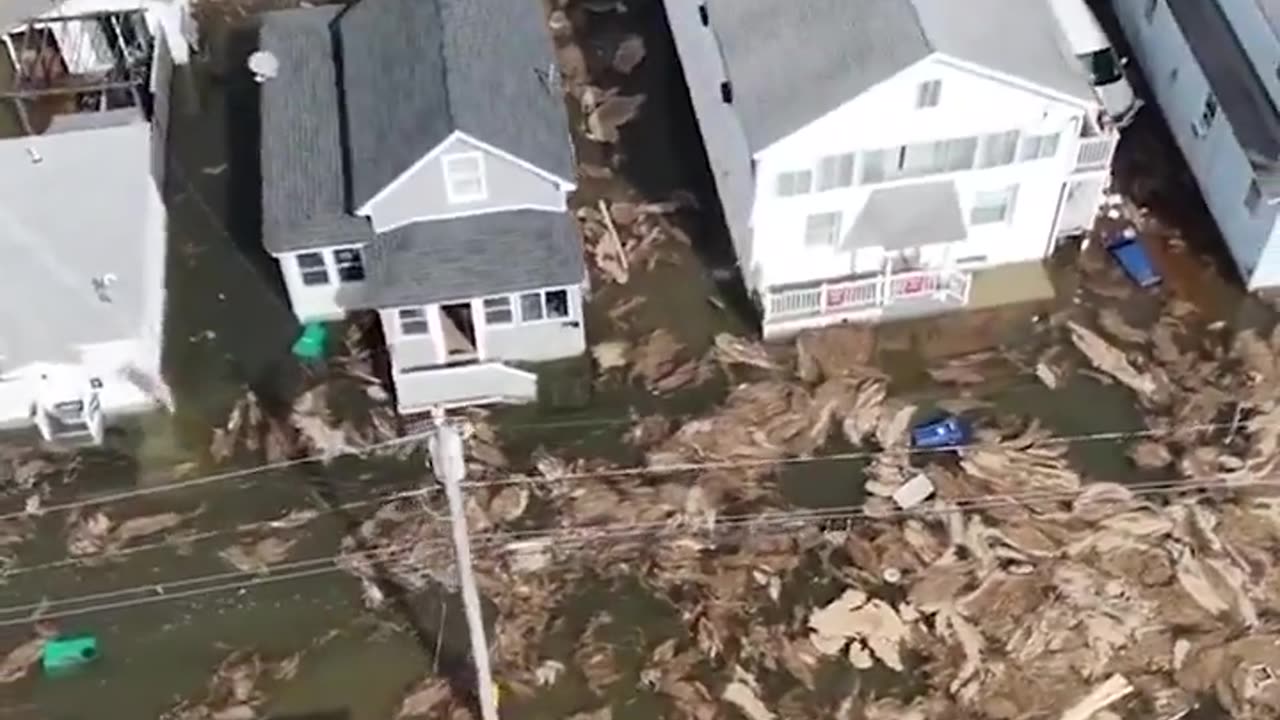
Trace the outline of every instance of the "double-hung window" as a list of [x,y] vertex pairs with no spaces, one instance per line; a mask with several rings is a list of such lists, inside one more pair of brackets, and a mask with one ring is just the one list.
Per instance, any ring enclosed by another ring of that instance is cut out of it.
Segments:
[[424,308],[420,307],[410,307],[398,309],[398,317],[401,334],[407,336],[425,335],[429,333],[429,327]]
[[1015,130],[987,135],[982,140],[978,164],[980,168],[990,168],[1011,164],[1014,160],[1018,144],[1019,132]]
[[1038,135],[1028,135],[1022,139],[1021,146],[1018,157],[1018,161],[1030,161],[1054,156],[1057,152],[1059,141],[1059,133]]
[[487,193],[483,155],[478,152],[464,152],[445,156],[442,161],[445,180],[447,198],[450,203],[459,203],[483,200],[487,197]]
[[776,179],[776,194],[781,197],[788,197],[810,193],[812,186],[813,174],[811,170],[797,170],[795,171],[787,171],[779,173]]
[[814,247],[821,246],[834,246],[838,238],[842,218],[842,214],[838,211],[812,214],[806,218],[804,241],[806,246]]
[[853,182],[854,164],[854,153],[846,153],[823,157],[820,161],[818,167],[816,189],[820,192],[837,188],[851,186]]
[[483,302],[486,324],[491,325],[509,325],[515,320],[510,296],[503,295],[485,298]]
[[970,225],[978,225],[999,223],[1008,221],[1012,215],[1016,199],[1017,185],[993,191],[981,191],[976,193],[970,215]]
[[297,255],[296,260],[303,284],[307,286],[315,286],[328,285],[330,281],[329,271],[323,254],[319,252],[305,252]]
[[345,283],[364,281],[366,276],[361,251],[357,247],[334,250],[334,260],[339,280]]

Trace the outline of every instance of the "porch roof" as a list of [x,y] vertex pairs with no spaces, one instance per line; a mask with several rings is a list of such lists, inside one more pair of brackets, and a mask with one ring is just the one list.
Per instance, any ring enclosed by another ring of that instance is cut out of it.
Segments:
[[862,210],[841,243],[843,249],[850,250],[866,247],[882,247],[886,250],[893,251],[939,243],[958,241],[966,237],[965,224],[954,182],[948,180],[877,189],[872,192]]
[[580,284],[585,276],[582,245],[576,224],[567,212],[524,210],[486,214],[440,221],[411,223],[379,235],[366,252],[368,277],[366,302],[370,307],[383,308],[425,304],[548,287]]

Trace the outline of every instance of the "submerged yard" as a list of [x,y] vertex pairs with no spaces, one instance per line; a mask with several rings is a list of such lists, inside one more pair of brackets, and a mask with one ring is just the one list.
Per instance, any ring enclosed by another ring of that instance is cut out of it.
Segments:
[[[1274,549],[1280,534],[1268,484],[1275,462],[1279,339],[1273,308],[1242,296],[1209,251],[1216,241],[1182,188],[1169,188],[1170,139],[1149,112],[1123,141],[1118,183],[1169,281],[1156,293],[1133,290],[1094,241],[1053,261],[1057,301],[807,337],[793,345],[761,347],[728,251],[659,2],[571,3],[554,19],[581,168],[577,209],[592,262],[590,393],[471,414],[470,517],[505,716],[525,718],[831,718],[1054,717],[1110,681],[1116,717],[1274,717],[1275,628],[1280,596]],[[43,456],[7,448],[0,545],[8,570],[0,590],[0,657],[0,712],[10,718],[307,718],[470,717],[470,670],[439,492],[415,493],[431,481],[421,443],[387,444],[398,429],[370,376],[379,362],[356,336],[328,368],[300,368],[287,351],[297,328],[257,238],[254,86],[242,67],[252,34],[227,28],[250,4],[208,3],[206,54],[174,101],[169,367],[181,408],[162,448],[141,458],[130,441],[103,455]],[[104,656],[79,674],[49,678],[31,667],[33,640],[52,631],[96,633]],[[958,452],[910,452],[904,441],[909,424],[944,410],[964,415],[980,443]],[[937,498],[905,514],[888,497],[919,471],[934,481]],[[298,462],[336,437],[367,452]],[[611,106],[587,89],[616,90]]]

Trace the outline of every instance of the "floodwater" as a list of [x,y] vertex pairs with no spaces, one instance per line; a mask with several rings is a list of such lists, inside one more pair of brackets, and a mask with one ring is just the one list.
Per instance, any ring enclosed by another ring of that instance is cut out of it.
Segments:
[[[288,560],[325,559],[385,494],[416,487],[428,478],[421,454],[404,460],[342,460],[253,474],[103,507],[117,519],[167,510],[195,514],[188,526],[213,535],[187,544],[140,551],[103,565],[86,567],[67,562],[63,513],[50,513],[38,521],[38,539],[20,547],[17,570],[0,592],[0,654],[31,635],[25,620],[40,611],[95,609],[59,622],[60,629],[98,634],[103,659],[79,674],[57,679],[33,676],[0,688],[0,715],[17,720],[133,720],[155,717],[182,697],[199,697],[213,669],[233,648],[253,648],[270,660],[305,652],[296,678],[268,686],[268,713],[279,718],[382,720],[393,715],[403,692],[426,673],[453,668],[467,653],[456,599],[423,592],[376,616],[364,610],[355,581],[336,571],[181,597],[225,584],[244,584],[216,554],[239,537],[231,528],[308,507],[325,513],[302,530]],[[234,402],[250,387],[270,405],[289,402],[303,374],[287,351],[297,329],[270,261],[258,247],[255,88],[241,67],[249,49],[245,33],[229,33],[220,18],[210,18],[205,55],[177,87],[170,167],[171,241],[169,341],[166,360],[181,409],[173,419],[151,418],[112,440],[110,451],[93,454],[73,481],[57,488],[44,504],[174,481],[179,463],[197,460]],[[698,165],[697,136],[657,0],[631,0],[629,14],[593,13],[577,30],[590,64],[596,68],[627,31],[645,34],[648,56],[629,78],[602,71],[595,83],[648,94],[639,118],[623,129],[623,162],[613,180],[584,180],[578,203],[593,204],[598,197],[662,200],[678,189],[691,190],[704,201],[701,210],[682,213],[678,222],[695,241],[653,272],[638,273],[626,287],[597,284],[587,314],[592,343],[668,327],[693,355],[702,354],[721,330],[743,335],[750,327],[704,167]],[[636,417],[659,412],[678,418],[703,412],[720,401],[731,381],[723,377],[662,398],[624,382],[598,383],[581,407],[556,409],[536,405],[496,412],[505,445],[518,467],[540,446],[566,457],[604,457],[626,465],[642,461],[619,437]],[[970,321],[922,319],[883,330],[877,357],[891,372],[894,394],[929,411],[958,389],[929,381],[924,369],[941,357],[991,347],[1017,349],[1035,341],[1035,319],[1073,302],[1072,262],[1054,269],[1063,291],[1056,305],[1005,309]],[[613,619],[600,630],[616,646],[620,669],[632,675],[657,643],[686,631],[670,606],[637,583],[586,582],[563,602],[555,632],[547,634],[541,654],[572,666],[573,643],[590,617],[606,609]],[[1137,430],[1143,423],[1126,391],[1083,377],[1054,392],[1020,372],[1009,371],[965,391],[1001,412],[1035,416],[1057,435]],[[1181,246],[1148,238],[1170,281],[1161,293],[1126,304],[1126,313],[1149,313],[1172,296],[1198,303],[1215,317],[1247,325],[1271,316],[1269,307],[1243,297],[1210,253],[1218,239],[1192,211],[1170,221],[1184,230]],[[777,474],[784,498],[803,507],[839,507],[861,502],[863,459],[789,465]],[[1173,152],[1158,118],[1147,110],[1121,146],[1121,186],[1167,175]],[[570,673],[550,691],[510,705],[526,719],[560,718],[593,705],[581,677]],[[1091,478],[1123,481],[1133,474],[1118,445],[1102,442],[1073,445],[1072,457]],[[912,692],[906,676],[825,669],[820,683],[836,697],[857,683],[883,694]],[[616,718],[660,718],[667,702],[625,681],[610,691]],[[814,567],[815,582],[787,586],[790,602],[834,593]],[[622,328],[607,311],[636,295],[645,299]],[[598,148],[581,144],[580,161],[607,165]],[[1170,206],[1187,207],[1183,197],[1167,199]],[[201,464],[187,478],[215,470]],[[12,498],[3,511],[21,506],[22,498]],[[825,453],[854,450],[834,443]],[[766,687],[786,680],[762,676]]]

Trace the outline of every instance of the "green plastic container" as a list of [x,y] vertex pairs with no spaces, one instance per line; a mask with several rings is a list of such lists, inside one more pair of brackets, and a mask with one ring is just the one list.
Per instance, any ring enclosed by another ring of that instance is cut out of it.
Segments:
[[292,346],[292,353],[298,358],[309,361],[321,360],[325,357],[329,332],[328,327],[322,323],[309,323],[304,325],[302,333]]
[[95,636],[86,634],[56,637],[46,642],[42,655],[42,668],[48,672],[55,672],[82,666],[94,661],[98,658],[98,644]]

